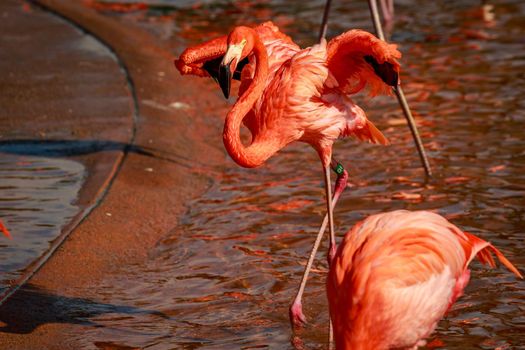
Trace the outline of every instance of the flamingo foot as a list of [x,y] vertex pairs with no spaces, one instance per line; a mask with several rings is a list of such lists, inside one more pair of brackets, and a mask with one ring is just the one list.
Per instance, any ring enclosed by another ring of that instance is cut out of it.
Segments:
[[290,320],[291,323],[293,328],[298,328],[306,324],[307,323],[306,318],[302,310],[302,303],[299,301],[294,301],[289,310]]

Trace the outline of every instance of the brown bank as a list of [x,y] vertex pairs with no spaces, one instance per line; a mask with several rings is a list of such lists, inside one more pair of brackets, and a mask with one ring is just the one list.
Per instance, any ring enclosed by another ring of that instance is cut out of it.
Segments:
[[[168,48],[158,46],[154,37],[128,23],[124,26],[116,19],[103,16],[77,2],[66,0],[40,0],[34,2],[47,10],[37,8],[25,9],[20,1],[5,1],[2,6],[3,15],[12,18],[11,30],[24,32],[23,26],[39,22],[44,29],[54,25],[54,33],[61,33],[61,40],[73,40],[81,34],[72,24],[62,20],[58,24],[56,15],[62,16],[109,46],[118,57],[123,68],[119,69],[117,64],[106,67],[102,74],[119,74],[113,79],[86,77],[89,81],[99,82],[98,92],[106,96],[117,93],[121,100],[106,101],[101,111],[94,105],[83,105],[74,99],[87,93],[79,79],[74,83],[58,81],[52,83],[57,92],[47,98],[57,100],[68,113],[56,117],[56,129],[61,131],[69,116],[76,138],[95,138],[110,140],[118,146],[106,151],[88,155],[81,159],[91,171],[79,199],[84,206],[94,208],[82,221],[79,217],[66,228],[67,239],[31,279],[0,307],[0,344],[3,349],[77,349],[76,339],[92,325],[79,321],[78,309],[66,307],[68,303],[99,302],[98,296],[104,293],[98,286],[101,280],[123,272],[130,264],[140,264],[147,256],[148,252],[163,235],[177,224],[177,217],[185,211],[185,202],[203,192],[209,180],[204,173],[224,158],[217,144],[208,145],[206,140],[210,137],[204,124],[205,115],[199,112],[198,104],[204,107],[214,96],[199,96],[199,81],[185,81],[183,85],[172,64],[172,56]],[[16,50],[19,55],[36,54],[53,49],[51,40],[45,41],[53,33],[47,32],[38,37],[38,29],[27,27],[25,33],[39,43],[36,49]],[[2,136],[26,128],[26,135],[31,135],[37,128],[32,129],[16,118],[14,111],[8,128],[2,127]],[[75,69],[63,56],[53,65],[63,71]],[[46,100],[42,94],[45,89],[34,94],[38,100],[27,99],[28,104]],[[220,142],[220,137],[211,137],[215,143]],[[126,88],[125,79],[132,83]],[[19,45],[33,45],[30,41]],[[34,113],[34,118],[42,114]]]

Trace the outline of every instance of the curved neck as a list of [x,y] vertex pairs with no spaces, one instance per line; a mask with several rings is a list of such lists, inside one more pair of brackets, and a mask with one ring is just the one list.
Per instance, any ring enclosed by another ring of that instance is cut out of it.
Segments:
[[240,129],[242,121],[258,99],[261,97],[265,87],[265,82],[268,75],[268,58],[266,49],[261,41],[255,31],[251,30],[251,38],[254,42],[253,52],[256,59],[256,67],[254,77],[248,88],[238,99],[227,115],[223,133],[223,140],[226,150],[235,162],[241,166],[250,168],[259,166],[272,155],[279,150],[271,144],[258,140],[257,135],[252,135],[252,143],[246,148],[242,143],[240,137]]

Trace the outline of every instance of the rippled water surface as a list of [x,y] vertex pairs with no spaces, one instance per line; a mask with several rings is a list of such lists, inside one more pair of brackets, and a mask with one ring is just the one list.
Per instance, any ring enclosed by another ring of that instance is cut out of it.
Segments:
[[13,235],[13,239],[9,241],[3,238],[0,242],[0,271],[2,278],[0,285],[0,290],[4,289],[12,280],[17,280],[24,268],[48,249],[49,243],[57,237],[64,225],[68,223],[78,210],[77,206],[73,204],[84,180],[85,170],[84,166],[78,162],[65,159],[24,155],[24,147],[29,148],[35,153],[36,146],[3,145],[0,149],[0,217]]
[[[394,98],[357,99],[393,144],[388,147],[373,146],[346,139],[335,144],[335,156],[351,170],[351,186],[336,209],[337,231],[340,237],[357,221],[371,214],[400,208],[436,210],[462,228],[494,243],[521,269],[525,271],[525,213],[524,209],[525,179],[524,103],[525,79],[525,4],[520,1],[493,1],[493,10],[484,13],[479,1],[420,2],[396,0],[396,20],[390,40],[399,43],[404,56],[402,82],[416,117],[436,175],[431,181],[425,182],[408,130]],[[180,225],[161,241],[146,265],[133,267],[125,277],[107,282],[105,302],[131,305],[160,312],[131,314],[116,312],[90,318],[99,326],[80,339],[87,347],[112,348],[137,347],[151,349],[282,349],[293,348],[288,318],[288,306],[296,290],[308,252],[324,211],[322,175],[320,161],[308,145],[297,144],[287,148],[258,169],[241,169],[225,156],[224,168],[210,169],[215,179],[206,194],[192,202]],[[185,47],[226,32],[234,25],[272,20],[302,45],[315,43],[323,1],[151,1],[137,8],[100,6],[98,10],[144,26],[172,45],[177,54]],[[432,347],[447,349],[525,349],[525,284],[503,269],[489,270],[474,262],[471,282],[464,295],[430,339]],[[323,252],[315,264],[315,270],[307,287],[304,307],[310,324],[296,334],[294,342],[299,349],[326,349],[327,315],[324,286],[327,259]],[[330,19],[329,37],[354,27],[372,30],[366,1],[335,1]],[[210,122],[217,131],[217,138],[209,141],[222,148],[220,130],[227,103],[211,107]],[[221,93],[211,80],[208,93]]]

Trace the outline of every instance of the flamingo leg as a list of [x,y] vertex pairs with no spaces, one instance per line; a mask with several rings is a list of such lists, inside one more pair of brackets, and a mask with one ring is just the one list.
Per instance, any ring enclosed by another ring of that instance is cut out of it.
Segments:
[[[432,177],[432,171],[420,136],[414,119],[403,91],[401,85],[397,85],[393,89],[407,121],[422,164],[424,168],[426,175],[428,178]],[[377,6],[377,0],[368,0],[370,11],[377,37],[382,40],[386,40],[383,31]],[[392,8],[393,10],[393,3]]]
[[[302,324],[306,323],[306,318],[302,311],[302,298],[310,271],[321,241],[329,221],[328,214],[326,214],[324,218],[309,256],[301,281],[298,291],[289,309],[291,323],[294,328]],[[334,208],[342,193],[346,187],[348,178],[348,173],[340,163],[332,159],[331,168],[336,172],[337,176],[332,203],[332,208]],[[335,240],[334,242],[334,254],[335,252]]]
[[329,247],[328,260],[329,266],[332,260],[335,255],[336,246],[335,241],[335,228],[333,214],[333,210],[331,188],[330,167],[324,167],[325,185],[326,201],[328,217],[329,234],[330,240]]
[[333,345],[334,341],[333,324],[330,316],[329,323],[329,334],[328,345],[328,349],[330,350],[334,349]]
[[383,14],[384,20],[384,22],[387,27],[391,26],[394,16],[394,9],[393,0],[380,0],[381,9]]
[[329,12],[330,12],[331,0],[327,0],[325,4],[325,5],[322,22],[319,35],[319,42],[324,38],[325,38],[327,30],[327,24]]

